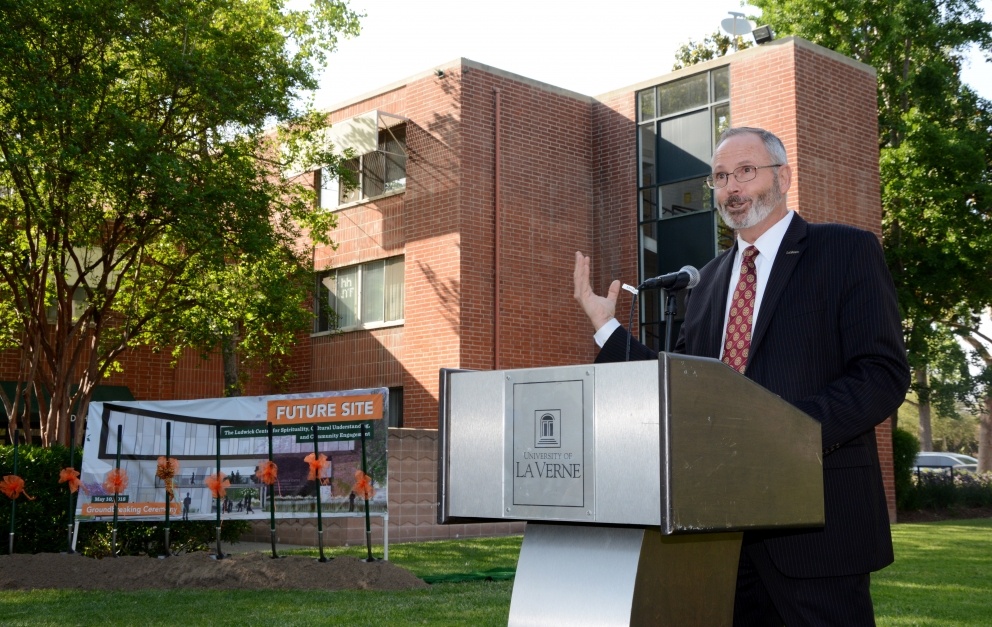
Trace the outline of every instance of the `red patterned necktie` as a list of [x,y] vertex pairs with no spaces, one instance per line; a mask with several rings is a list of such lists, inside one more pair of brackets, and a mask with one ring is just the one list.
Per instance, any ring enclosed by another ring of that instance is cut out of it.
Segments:
[[734,292],[729,314],[723,353],[722,361],[742,374],[746,367],[751,340],[753,316],[756,293],[756,272],[754,259],[759,252],[753,245],[744,250],[739,280]]

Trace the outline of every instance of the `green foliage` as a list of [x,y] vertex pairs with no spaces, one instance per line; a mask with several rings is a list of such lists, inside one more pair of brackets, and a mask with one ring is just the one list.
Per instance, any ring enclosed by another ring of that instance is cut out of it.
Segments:
[[928,361],[925,365],[930,375],[925,386],[920,386],[915,380],[911,388],[918,398],[928,401],[939,415],[956,419],[962,416],[962,412],[974,412],[978,405],[979,400],[974,393],[982,388],[972,371],[969,357],[958,340],[958,336],[944,325],[934,324],[928,329],[926,334],[919,334],[926,342],[926,347],[917,354],[927,357]]
[[992,473],[978,474],[960,471],[938,471],[930,472],[921,470],[914,475],[914,486],[905,500],[904,510],[944,510],[962,507],[985,507],[992,506]]
[[904,115],[914,107],[932,120],[949,119],[961,111],[954,99],[962,90],[960,71],[964,56],[973,43],[988,52],[992,47],[992,25],[982,21],[982,11],[977,0],[894,0],[884,3],[865,2],[861,0],[755,0],[749,4],[762,9],[761,20],[780,36],[795,35],[875,67],[878,71],[879,89],[879,129],[882,145],[899,146],[904,130]]
[[0,346],[15,344],[21,351],[21,378],[40,387],[43,441],[65,441],[69,408],[76,405],[82,415],[92,387],[118,366],[117,356],[138,341],[158,346],[188,345],[209,352],[225,340],[244,341],[244,353],[252,357],[279,356],[303,319],[307,299],[298,279],[311,262],[312,241],[327,242],[335,215],[316,209],[311,171],[315,166],[337,170],[341,160],[323,140],[325,117],[299,104],[302,93],[317,87],[316,72],[341,35],[357,35],[359,16],[342,0],[312,0],[303,11],[286,2],[242,0],[39,0],[29,3],[5,3],[0,18],[0,188],[0,320],[10,322],[0,338]]
[[957,415],[949,416],[938,414],[936,418],[932,420],[932,431],[934,448],[938,450],[967,454],[973,456],[977,456],[979,445],[978,441],[979,425],[978,417],[962,410]]
[[897,428],[892,432],[893,448],[893,462],[897,508],[903,508],[907,505],[914,487],[913,480],[913,474],[915,466],[915,457],[919,450],[919,441],[915,436],[904,430]]
[[[165,554],[164,521],[158,522],[130,521],[119,521],[116,546],[118,555],[157,556]],[[213,521],[194,521],[170,520],[170,539],[169,546],[172,553],[214,550],[216,546],[216,527]],[[103,558],[112,555],[112,523],[88,523],[80,524],[77,551],[88,557]],[[250,522],[243,520],[222,521],[221,530],[222,550],[227,551],[226,544],[236,542],[250,529]]]
[[[933,450],[961,453],[976,456],[978,451],[979,417],[968,405],[959,404],[950,412],[945,411],[944,402],[934,404],[936,411],[931,417]],[[900,409],[898,425],[916,432],[918,411],[918,397],[914,391],[910,390],[904,403]]]
[[[68,549],[69,497],[68,485],[58,483],[60,471],[69,465],[70,450],[58,445],[49,448],[23,445],[18,447],[17,473],[25,482],[25,493],[35,500],[22,496],[16,501],[14,553],[62,552]],[[164,553],[164,534],[160,522],[119,521],[117,547],[120,555],[158,555]],[[207,521],[175,521],[170,521],[170,546],[175,553],[211,549],[216,543],[215,523]],[[88,523],[80,524],[77,550],[85,555],[96,557],[110,556],[112,523]],[[250,527],[249,521],[223,521],[222,528],[222,542],[236,542]],[[14,473],[14,446],[0,446],[0,477]],[[0,529],[5,539],[10,529],[11,501],[0,494]],[[76,464],[81,463],[81,454],[76,451]],[[5,541],[2,552],[6,553],[7,545]]]
[[733,51],[746,49],[753,46],[753,41],[745,39],[742,35],[735,39],[718,30],[706,36],[701,43],[691,39],[686,43],[680,45],[675,54],[676,60],[672,69],[676,71],[700,63],[724,56]]
[[[24,495],[17,499],[14,511],[14,553],[58,552],[67,550],[69,491],[66,484],[58,483],[60,471],[69,466],[70,449],[60,446],[45,448],[20,444],[17,451],[17,473],[25,482],[24,493],[34,499],[30,500]],[[14,446],[0,446],[0,478],[14,473]],[[11,500],[0,494],[0,531],[5,539],[10,531]],[[7,553],[7,542],[5,541],[1,553]],[[76,464],[80,464],[81,458],[77,450]]]

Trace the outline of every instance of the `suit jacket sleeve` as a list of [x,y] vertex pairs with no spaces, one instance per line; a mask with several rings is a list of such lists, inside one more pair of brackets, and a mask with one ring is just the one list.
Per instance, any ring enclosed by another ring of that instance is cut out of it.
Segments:
[[906,358],[896,293],[880,244],[872,233],[845,229],[845,237],[834,239],[834,244],[847,244],[832,251],[833,263],[838,272],[825,273],[836,285],[823,287],[831,300],[823,303],[832,316],[821,324],[793,329],[788,354],[778,366],[785,370],[784,377],[793,366],[806,373],[793,378],[813,383],[816,388],[799,395],[792,389],[782,396],[821,423],[824,450],[829,453],[869,430],[893,413],[904,400],[909,383],[909,370]]
[[[607,363],[656,359],[658,356],[656,352],[650,349],[631,336],[627,330],[621,326],[613,332],[595,359],[595,363]],[[630,348],[629,359],[627,359],[627,351],[628,339]]]

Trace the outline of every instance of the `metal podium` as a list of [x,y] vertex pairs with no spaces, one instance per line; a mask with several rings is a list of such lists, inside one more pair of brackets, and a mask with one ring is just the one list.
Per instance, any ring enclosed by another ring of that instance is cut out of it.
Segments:
[[441,524],[495,520],[527,520],[510,607],[510,625],[730,625],[742,530],[820,526],[824,521],[820,425],[815,420],[717,360],[664,353],[655,361],[496,371],[442,370],[439,433],[438,519]]

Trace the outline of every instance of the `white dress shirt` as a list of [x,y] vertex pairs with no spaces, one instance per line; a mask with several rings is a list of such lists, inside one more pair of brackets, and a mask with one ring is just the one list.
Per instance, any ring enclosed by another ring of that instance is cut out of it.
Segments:
[[721,337],[721,347],[725,344],[729,313],[732,304],[734,292],[738,283],[743,257],[743,251],[753,244],[757,249],[759,254],[755,257],[756,283],[756,293],[751,325],[752,331],[756,325],[764,292],[770,276],[773,263],[788,227],[791,223],[794,211],[790,210],[783,218],[773,225],[754,242],[750,244],[738,236],[737,247],[731,279],[729,283],[724,318],[724,325]]

